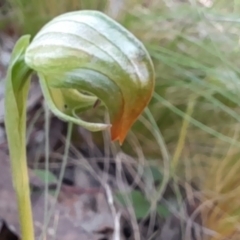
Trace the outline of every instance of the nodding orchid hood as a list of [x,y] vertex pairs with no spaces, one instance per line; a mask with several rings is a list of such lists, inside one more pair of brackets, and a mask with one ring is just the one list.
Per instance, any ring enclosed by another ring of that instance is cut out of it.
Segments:
[[[30,44],[25,53],[25,61],[28,66],[33,69],[39,74],[44,96],[50,108],[56,115],[64,120],[76,123],[92,131],[96,131],[111,127],[111,134],[112,140],[117,140],[121,143],[123,142],[129,129],[147,105],[151,99],[155,81],[153,64],[148,53],[142,43],[138,40],[132,34],[119,24],[102,13],[95,11],[77,11],[58,16],[43,27]],[[75,111],[81,111],[93,106],[97,99],[100,99],[103,104],[107,107],[110,115],[111,124],[92,123],[86,122],[78,118]],[[83,93],[89,93],[92,95],[87,95]]]

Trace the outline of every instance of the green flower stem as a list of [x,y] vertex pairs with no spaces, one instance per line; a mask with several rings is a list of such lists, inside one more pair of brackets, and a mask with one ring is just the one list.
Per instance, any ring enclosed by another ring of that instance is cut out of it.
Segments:
[[26,102],[29,89],[29,77],[32,71],[25,65],[24,60],[25,47],[28,45],[29,37],[26,37],[19,40],[14,49],[7,75],[5,99],[5,124],[10,154],[12,173],[12,181],[15,189],[17,200],[22,238],[24,240],[34,240],[34,231],[30,195],[28,172],[26,153]]
[[[26,155],[24,153],[18,160],[18,164],[12,163],[12,169],[16,169],[12,171],[14,172],[19,171],[19,168],[21,168],[21,176],[17,176],[17,174],[13,174],[13,180],[16,179],[17,181],[14,182],[15,190],[17,194],[17,199],[21,229],[22,239],[27,240],[32,240],[34,239],[34,235],[33,218],[31,205],[30,194],[29,184],[28,171],[26,159]],[[19,179],[21,179],[21,182],[18,182],[18,178]],[[20,164],[19,163],[21,162],[21,166],[19,166]]]

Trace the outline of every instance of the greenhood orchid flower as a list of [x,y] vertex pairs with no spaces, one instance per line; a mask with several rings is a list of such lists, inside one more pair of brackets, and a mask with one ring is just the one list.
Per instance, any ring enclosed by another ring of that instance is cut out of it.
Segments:
[[[111,128],[111,140],[117,140],[122,144],[130,128],[148,104],[152,96],[155,80],[153,64],[147,51],[141,42],[122,26],[102,13],[95,11],[77,11],[64,14],[55,18],[43,27],[30,43],[30,36],[24,36],[19,39],[14,48],[9,66],[7,75],[5,105],[6,112],[5,121],[11,160],[13,181],[17,195],[23,240],[33,240],[34,236],[30,201],[29,197],[28,174],[26,160],[26,142],[25,138],[26,126],[26,100],[29,89],[30,77],[34,71],[38,75],[43,95],[48,107],[56,116],[65,121],[77,124],[91,131],[98,131]],[[93,107],[99,98],[110,114],[110,123],[91,123],[81,120],[78,115],[87,109]]]
[[[87,123],[75,117],[75,111],[85,109],[89,106],[93,106],[96,101],[96,97],[102,101],[109,111],[112,126],[111,131],[112,140],[118,140],[122,143],[129,129],[147,105],[151,98],[154,86],[154,74],[153,65],[149,56],[142,43],[136,39],[133,35],[120,25],[102,13],[93,11],[78,11],[65,14],[55,18],[40,30],[27,49],[25,55],[25,61],[28,66],[39,74],[41,84],[45,98],[49,104],[50,109],[58,116],[64,120],[71,121],[80,125],[92,131],[98,131],[110,126],[106,124]],[[82,91],[92,93],[95,97],[87,96],[81,93]]]

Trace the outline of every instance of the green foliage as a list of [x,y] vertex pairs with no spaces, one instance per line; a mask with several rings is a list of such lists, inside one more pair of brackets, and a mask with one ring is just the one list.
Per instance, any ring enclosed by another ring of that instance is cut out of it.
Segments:
[[[137,219],[142,219],[146,217],[152,211],[156,211],[161,217],[166,218],[168,217],[170,213],[167,206],[162,203],[158,203],[157,206],[152,206],[152,200],[154,199],[147,198],[145,194],[138,190],[132,190],[132,191],[128,193],[116,192],[115,195],[115,199],[123,206],[129,208],[129,207],[133,207],[134,212]],[[159,186],[161,186],[163,180],[163,176],[158,166],[154,165],[150,165],[143,168],[143,180],[147,183],[150,179],[150,183],[154,188],[154,185]]]
[[151,166],[146,166],[144,170],[144,177],[147,178],[153,178],[154,183],[155,182],[159,182],[162,181],[163,177],[161,172],[158,166],[154,166],[150,165]]
[[[118,201],[126,207],[130,207],[131,205],[134,209],[135,214],[137,219],[139,219],[143,218],[147,216],[150,210],[150,204],[149,202],[141,192],[136,190],[133,190],[130,194],[130,196],[127,196],[121,193],[118,193],[115,195]],[[130,202],[130,206],[126,203],[126,197],[128,197],[132,200]]]
[[[151,211],[151,202],[147,199],[143,193],[137,190],[133,190],[131,193],[127,194],[127,195],[120,192],[119,192],[115,194],[116,200],[120,202],[124,207],[133,207],[135,215],[137,219],[142,219],[148,216],[148,215]],[[158,207],[157,205],[156,210],[159,215],[160,216],[165,218],[169,216],[169,212],[166,206],[162,205],[163,204],[158,204]],[[129,203],[126,200],[127,197],[130,200]]]
[[38,176],[44,183],[46,179],[48,180],[47,184],[53,183],[57,183],[57,179],[56,176],[49,171],[45,170],[36,169],[35,171],[34,169],[34,174],[35,172],[36,176]]
[[157,212],[159,215],[160,216],[164,218],[166,218],[170,216],[170,212],[166,206],[164,205],[159,204],[157,207]]

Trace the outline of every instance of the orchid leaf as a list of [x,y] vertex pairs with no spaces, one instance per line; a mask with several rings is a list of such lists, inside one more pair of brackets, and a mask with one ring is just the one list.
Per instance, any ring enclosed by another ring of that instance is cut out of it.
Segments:
[[[102,130],[110,125],[104,124],[87,123],[77,118],[73,113],[75,109],[85,109],[93,105],[96,98],[101,100],[109,112],[112,126],[111,131],[112,140],[119,140],[121,144],[124,140],[129,129],[147,105],[151,98],[154,87],[154,70],[152,62],[147,51],[141,42],[135,38],[136,37],[119,24],[102,13],[95,11],[77,11],[58,16],[43,27],[33,40],[26,52],[25,57],[26,64],[37,72],[41,77],[41,84],[44,91],[48,90],[48,98],[46,99],[52,106],[52,111],[62,119],[76,123],[92,131]],[[79,97],[73,100],[74,94],[71,99],[68,98],[70,89],[76,90],[80,93],[87,92],[96,96],[86,99],[89,95]],[[67,105],[67,110],[62,107]],[[57,90],[58,94],[53,95]]]
[[47,175],[47,180],[48,180],[47,184],[50,184],[57,183],[57,179],[58,180],[56,176],[51,172],[50,171],[37,169],[37,170],[34,171],[35,174],[43,183],[46,179],[46,173]]

